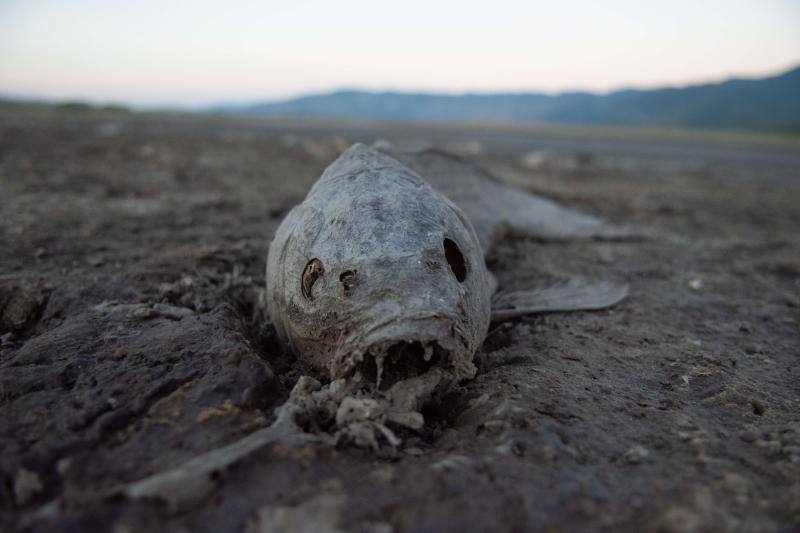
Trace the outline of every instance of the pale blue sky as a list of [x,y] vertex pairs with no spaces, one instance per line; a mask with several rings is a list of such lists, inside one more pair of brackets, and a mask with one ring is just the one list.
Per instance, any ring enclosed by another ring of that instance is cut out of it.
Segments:
[[287,0],[281,2],[225,1],[0,0],[0,93],[50,98],[81,98],[99,101],[194,104],[278,98],[345,87],[446,92],[608,90],[626,86],[649,87],[718,80],[730,75],[761,76],[800,64],[800,1],[775,0],[727,1],[523,1],[495,0],[487,2],[408,0],[398,2]]

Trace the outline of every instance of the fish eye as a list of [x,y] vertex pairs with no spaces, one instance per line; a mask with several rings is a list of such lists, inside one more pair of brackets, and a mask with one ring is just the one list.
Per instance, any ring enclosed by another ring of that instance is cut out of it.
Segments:
[[451,269],[457,280],[461,283],[465,281],[467,273],[467,268],[466,261],[458,245],[452,240],[446,237],[443,241],[443,246],[445,254],[445,257]]
[[312,287],[317,280],[324,275],[324,268],[322,262],[317,257],[309,261],[304,268],[301,280],[301,290],[304,297],[309,300],[313,300],[312,291]]

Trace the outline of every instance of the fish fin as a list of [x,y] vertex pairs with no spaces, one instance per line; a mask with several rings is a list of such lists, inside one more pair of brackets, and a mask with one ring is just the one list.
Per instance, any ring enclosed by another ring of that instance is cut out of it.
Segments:
[[625,240],[640,239],[647,236],[638,229],[614,224],[603,219],[559,204],[551,199],[529,193],[505,184],[477,165],[440,151],[432,149],[411,153],[400,152],[383,143],[377,147],[415,170],[432,186],[453,201],[467,216],[475,229],[485,253],[489,251],[492,245],[509,232],[522,234],[536,238],[555,241],[597,239]]
[[496,294],[492,300],[492,311],[491,318],[492,322],[507,320],[526,315],[540,313],[551,312],[585,310],[597,310],[610,307],[620,302],[628,295],[629,289],[625,282],[569,280],[549,287],[515,291],[503,291]]

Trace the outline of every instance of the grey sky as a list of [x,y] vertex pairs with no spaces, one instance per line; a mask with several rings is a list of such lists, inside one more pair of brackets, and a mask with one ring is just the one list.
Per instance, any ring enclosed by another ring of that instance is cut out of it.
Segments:
[[495,0],[491,2],[408,0],[401,2],[295,1],[269,2],[196,0],[191,2],[70,0],[0,0],[0,93],[55,98],[80,98],[141,103],[170,102],[187,104],[277,98],[346,87],[447,92],[608,90],[625,86],[648,87],[715,80],[731,75],[760,76],[800,64],[800,2],[783,0],[642,2],[623,0],[604,2]]

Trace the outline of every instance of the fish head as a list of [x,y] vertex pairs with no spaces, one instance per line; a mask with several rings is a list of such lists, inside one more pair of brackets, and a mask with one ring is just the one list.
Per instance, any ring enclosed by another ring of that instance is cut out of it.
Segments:
[[281,339],[299,356],[336,379],[358,374],[381,390],[434,369],[453,380],[474,377],[473,356],[485,336],[490,316],[490,283],[480,244],[470,222],[456,205],[426,184],[422,178],[390,156],[362,145],[354,145],[326,170],[302,204],[293,209],[279,227],[269,251],[267,270],[267,297],[271,318]]

